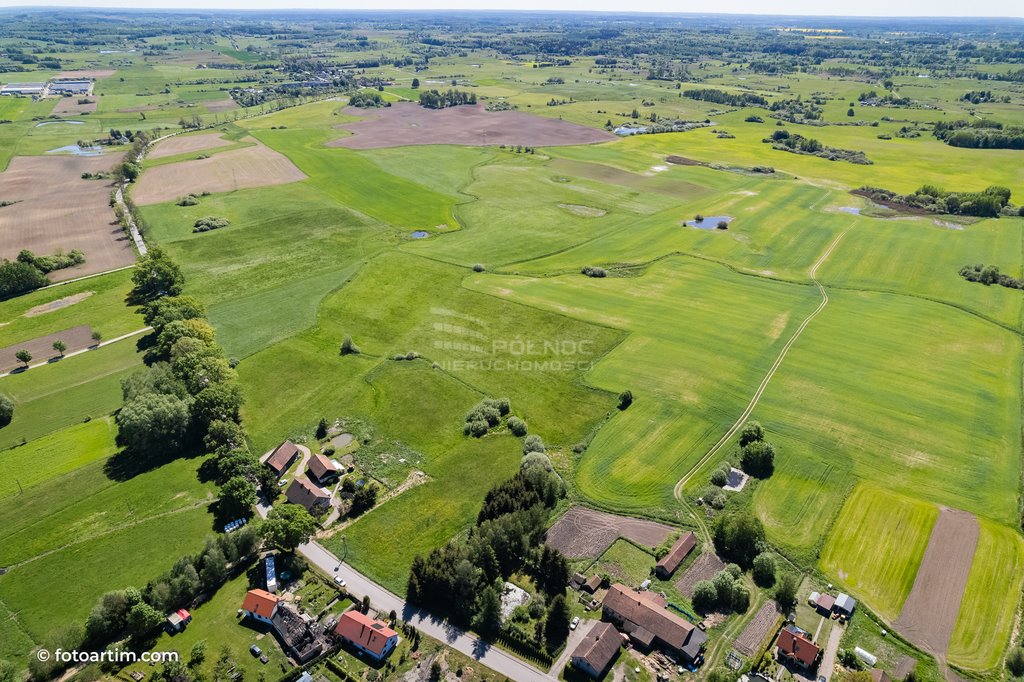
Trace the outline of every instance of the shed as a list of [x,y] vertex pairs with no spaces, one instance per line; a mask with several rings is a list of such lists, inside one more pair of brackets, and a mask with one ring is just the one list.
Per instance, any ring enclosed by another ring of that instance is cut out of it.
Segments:
[[808,603],[813,606],[816,606],[819,598],[820,598],[820,593],[813,590],[808,597]]
[[818,611],[822,613],[822,615],[830,615],[836,602],[836,598],[829,594],[825,593],[819,596],[816,603]]
[[856,600],[844,593],[840,593],[835,600],[835,609],[840,612],[848,616],[852,615],[856,605]]
[[681,536],[666,555],[659,560],[656,566],[656,573],[663,579],[668,580],[679,565],[688,555],[694,548],[696,544],[696,537],[693,533],[688,531]]
[[592,595],[600,587],[602,580],[599,575],[595,574],[582,585],[582,590]]

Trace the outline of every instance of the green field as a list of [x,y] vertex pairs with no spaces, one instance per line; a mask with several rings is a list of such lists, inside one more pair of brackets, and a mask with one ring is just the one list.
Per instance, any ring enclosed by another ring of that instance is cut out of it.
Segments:
[[934,524],[938,516],[938,508],[933,505],[894,495],[878,488],[860,485],[848,499],[831,532],[820,559],[821,568],[838,579],[840,585],[861,596],[862,600],[890,622],[895,619],[912,587]]

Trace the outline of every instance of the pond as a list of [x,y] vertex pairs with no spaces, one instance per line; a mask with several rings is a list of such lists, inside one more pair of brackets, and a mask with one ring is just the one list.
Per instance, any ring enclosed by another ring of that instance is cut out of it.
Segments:
[[842,206],[844,207],[839,207],[839,211],[856,215],[860,215],[862,212],[862,208],[857,207]]
[[38,123],[35,127],[40,127],[57,124],[83,125],[85,123],[82,121],[68,120],[59,120],[55,121],[47,121]]
[[698,222],[696,219],[690,220],[685,223],[687,226],[694,227],[699,229],[712,230],[718,229],[718,224],[723,221],[727,224],[729,224],[735,219],[730,216],[704,216],[702,220]]
[[411,238],[416,239],[422,239],[428,237],[429,233],[425,231],[418,230],[411,233]]
[[77,144],[73,144],[46,151],[47,154],[68,153],[78,156],[99,156],[103,153],[100,149],[93,147],[82,147]]

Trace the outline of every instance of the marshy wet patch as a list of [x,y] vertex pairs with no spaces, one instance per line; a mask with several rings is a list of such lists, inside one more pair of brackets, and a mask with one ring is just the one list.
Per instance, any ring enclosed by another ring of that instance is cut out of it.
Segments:
[[431,235],[427,232],[422,230],[416,230],[411,233],[410,236],[413,239],[423,239],[428,237]]
[[574,204],[558,203],[558,207],[578,217],[593,218],[601,217],[607,214],[607,211],[594,207]]

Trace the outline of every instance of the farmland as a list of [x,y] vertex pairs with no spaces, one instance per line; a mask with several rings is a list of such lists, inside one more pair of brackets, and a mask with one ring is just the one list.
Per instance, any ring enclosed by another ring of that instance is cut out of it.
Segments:
[[[320,28],[292,15],[231,16],[244,31],[183,36],[141,13],[150,36],[126,36],[101,54],[65,46],[59,66],[1,72],[0,82],[25,82],[80,70],[95,78],[95,102],[0,97],[0,202],[0,256],[83,249],[87,263],[50,274],[52,280],[107,273],[0,301],[1,370],[16,368],[19,348],[46,362],[58,338],[76,350],[143,329],[143,318],[127,300],[131,278],[135,253],[108,203],[113,180],[81,177],[114,168],[127,148],[122,130],[172,136],[151,148],[127,191],[149,246],[163,246],[185,275],[183,293],[200,299],[238,378],[251,450],[264,453],[286,438],[313,446],[319,422],[358,423],[368,438],[351,446],[358,470],[384,487],[385,503],[318,536],[325,547],[389,591],[404,595],[413,558],[469,534],[486,491],[518,471],[524,443],[503,425],[478,438],[463,433],[467,413],[484,398],[504,398],[543,444],[568,493],[547,539],[581,568],[637,584],[649,574],[657,545],[685,528],[699,535],[699,548],[670,580],[654,584],[687,608],[697,578],[710,579],[724,564],[709,551],[721,515],[750,512],[761,524],[780,570],[847,591],[867,608],[849,624],[843,643],[873,648],[890,677],[906,655],[928,682],[946,673],[997,680],[1018,640],[1024,546],[1020,530],[1023,298],[1013,282],[1024,277],[1024,151],[954,147],[932,135],[936,121],[995,121],[1006,134],[1024,123],[1017,50],[1024,27],[967,23],[926,33],[911,24],[869,30],[853,21],[835,34],[799,36],[766,19],[623,21],[615,31],[546,24],[526,14],[500,29],[470,15],[441,22],[422,16],[416,31],[372,17],[325,18]],[[212,533],[215,490],[200,452],[172,453],[137,467],[123,458],[114,415],[122,404],[121,381],[142,366],[151,338],[142,334],[0,378],[15,415],[0,431],[0,610],[0,658],[18,660],[64,625],[82,622],[101,593],[150,581]],[[227,645],[239,660],[257,636],[232,622],[247,577],[231,580],[198,610],[194,629],[155,646]],[[711,487],[712,471],[740,464],[735,429],[748,419],[759,420],[775,449],[772,465],[736,494]],[[759,623],[774,622],[773,587],[756,586],[749,611],[712,628],[707,671],[720,670],[727,637],[765,604]],[[812,138],[826,148],[859,152],[869,163],[774,148],[776,133]],[[416,102],[429,89],[471,91],[480,104],[429,110]],[[997,216],[968,215],[962,207],[990,185],[1011,195]],[[944,209],[880,205],[852,192],[866,184]],[[1007,280],[969,283],[959,269],[974,264],[997,266]],[[46,154],[80,139],[102,146],[102,156]],[[70,572],[83,576],[56,607],[46,594]],[[10,29],[43,56],[31,30],[11,18]],[[743,645],[752,652],[765,634],[755,627]],[[217,230],[195,231],[203,218],[222,219]],[[246,657],[247,676],[271,670]],[[415,469],[417,485],[394,487]]]

